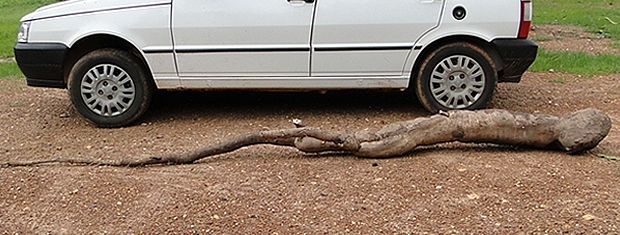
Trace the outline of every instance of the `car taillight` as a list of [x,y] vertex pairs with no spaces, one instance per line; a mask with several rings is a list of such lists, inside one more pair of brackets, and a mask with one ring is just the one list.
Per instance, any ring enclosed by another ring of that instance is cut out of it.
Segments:
[[519,29],[518,38],[527,38],[529,34],[532,21],[532,4],[531,0],[521,0],[521,17]]

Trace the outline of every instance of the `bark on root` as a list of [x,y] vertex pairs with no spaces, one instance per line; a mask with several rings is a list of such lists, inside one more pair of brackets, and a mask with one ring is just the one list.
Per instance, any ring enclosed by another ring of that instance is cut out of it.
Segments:
[[531,114],[494,109],[490,110],[469,111],[463,110],[444,112],[432,116],[390,124],[375,132],[367,131],[327,131],[309,127],[256,132],[243,135],[215,144],[184,153],[172,153],[164,155],[115,161],[106,161],[86,159],[56,159],[20,162],[9,162],[0,164],[1,167],[20,166],[29,166],[48,163],[60,163],[135,167],[158,164],[189,164],[205,158],[234,151],[243,147],[260,144],[268,144],[293,147],[307,153],[317,153],[337,151],[349,153],[358,157],[378,158],[399,156],[411,151],[417,147],[449,142],[478,143],[491,143],[505,145],[524,146],[538,148],[555,149],[572,153],[582,152],[593,148],[606,137],[611,128],[611,120],[604,112],[594,109],[586,109],[559,116],[543,114]]

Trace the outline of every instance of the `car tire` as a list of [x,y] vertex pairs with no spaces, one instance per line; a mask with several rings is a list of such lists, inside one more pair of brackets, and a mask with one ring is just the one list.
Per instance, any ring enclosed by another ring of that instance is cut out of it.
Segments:
[[421,64],[418,76],[414,81],[416,94],[421,104],[430,112],[435,113],[441,110],[445,111],[449,110],[466,109],[470,110],[483,108],[491,98],[497,82],[497,73],[493,61],[486,51],[470,43],[461,42],[447,44],[440,47],[431,52]]
[[148,108],[154,91],[152,81],[146,73],[144,68],[137,58],[128,52],[115,49],[101,49],[89,53],[79,59],[70,72],[68,80],[68,89],[70,98],[74,106],[79,113],[99,127],[113,128],[129,125],[142,116]]

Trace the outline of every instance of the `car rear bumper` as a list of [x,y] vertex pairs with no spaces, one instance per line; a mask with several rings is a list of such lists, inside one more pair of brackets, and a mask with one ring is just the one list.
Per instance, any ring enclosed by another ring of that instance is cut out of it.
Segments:
[[533,41],[526,39],[498,39],[493,41],[494,44],[498,51],[504,66],[500,71],[498,82],[519,82],[523,74],[534,61],[537,55],[538,45]]
[[16,60],[19,67],[26,77],[27,83],[30,86],[43,87],[66,88],[66,83],[63,74],[63,62],[67,53],[68,49],[64,44],[56,43],[19,43],[15,45],[14,50]]

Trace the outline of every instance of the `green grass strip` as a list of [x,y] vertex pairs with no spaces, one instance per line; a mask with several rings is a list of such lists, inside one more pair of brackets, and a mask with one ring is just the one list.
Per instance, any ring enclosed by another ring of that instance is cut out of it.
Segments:
[[0,78],[22,78],[23,76],[15,61],[7,61],[7,58],[13,57],[13,46],[15,45],[20,19],[28,13],[41,6],[57,2],[59,0],[0,0]]
[[551,23],[568,24],[586,27],[588,31],[594,33],[615,39],[620,40],[620,0],[547,0],[543,1],[534,1],[534,24]]
[[618,157],[602,154],[595,154],[599,157],[604,158],[609,160],[620,161],[620,157]]
[[0,62],[0,78],[23,78],[24,76],[18,67],[16,62],[14,61],[11,61],[7,62]]
[[56,2],[59,0],[0,0],[0,58],[7,58],[13,56],[13,47],[16,42],[16,40],[19,24],[19,20],[28,13],[41,6]]
[[594,55],[582,52],[551,51],[541,48],[537,57],[534,63],[530,68],[531,71],[541,72],[545,72],[552,69],[558,72],[586,75],[587,76],[606,74],[620,73],[620,66],[617,65],[620,61],[620,55],[604,54]]

